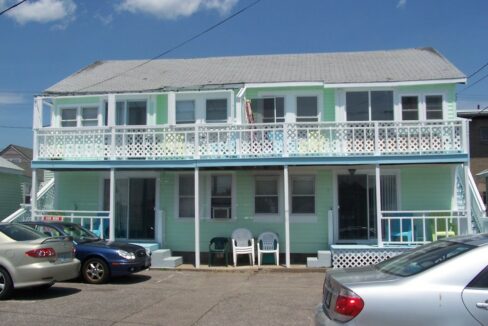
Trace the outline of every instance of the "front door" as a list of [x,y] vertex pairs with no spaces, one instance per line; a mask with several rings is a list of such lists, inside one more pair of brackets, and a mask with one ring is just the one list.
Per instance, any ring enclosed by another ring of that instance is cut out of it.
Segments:
[[339,215],[338,227],[339,233],[339,240],[368,240],[368,175],[338,175],[338,191],[339,205],[338,209]]
[[[154,240],[155,236],[155,188],[156,182],[154,178],[122,178],[116,179],[115,190],[115,237],[122,239],[131,239]],[[106,179],[105,186],[105,197],[107,202],[109,197],[109,183]]]

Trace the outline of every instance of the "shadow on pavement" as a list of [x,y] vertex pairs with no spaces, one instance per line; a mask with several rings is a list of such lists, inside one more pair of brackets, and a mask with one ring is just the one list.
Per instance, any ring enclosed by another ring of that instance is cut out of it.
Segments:
[[39,300],[50,299],[68,296],[73,295],[80,292],[82,290],[75,288],[66,287],[58,286],[54,286],[48,289],[34,288],[19,289],[15,291],[12,297],[12,301],[31,300]]
[[109,284],[118,285],[127,285],[140,283],[145,282],[151,279],[151,276],[147,275],[132,274],[130,275],[123,276],[117,277],[113,277],[109,282]]

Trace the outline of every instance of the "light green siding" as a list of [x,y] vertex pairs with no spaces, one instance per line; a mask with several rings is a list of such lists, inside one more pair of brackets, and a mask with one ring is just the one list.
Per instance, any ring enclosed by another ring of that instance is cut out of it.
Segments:
[[98,105],[100,101],[100,98],[95,96],[92,96],[88,97],[73,97],[69,98],[55,99],[54,104],[58,106],[69,105],[82,105],[91,104]]
[[59,172],[56,177],[57,209],[64,210],[101,210],[100,181],[100,174],[97,172],[90,172]]
[[19,174],[0,173],[0,221],[2,220],[15,211],[20,208],[20,203],[22,203],[22,199],[21,184],[24,180],[26,178]]
[[[283,214],[279,221],[265,222],[255,219],[253,210],[254,176],[250,171],[236,171],[235,175],[236,191],[236,206],[235,219],[223,221],[217,221],[208,219],[203,219],[200,224],[200,244],[202,252],[206,251],[211,238],[218,236],[229,237],[234,229],[241,227],[248,228],[256,238],[263,231],[273,231],[279,235],[281,251],[285,251]],[[327,247],[327,213],[332,204],[332,173],[328,171],[321,171],[316,174],[317,181],[316,202],[317,222],[300,222],[292,219],[290,230],[291,253],[311,253]],[[166,245],[174,251],[194,251],[194,219],[180,219],[176,217],[175,204],[175,184],[178,176],[174,173],[169,172],[161,174],[161,204],[166,216],[165,229]],[[205,198],[208,198],[208,177],[202,174],[200,199],[202,217],[207,217],[208,207]]]
[[398,87],[398,91],[401,93],[424,94],[424,95],[433,94],[438,94],[447,95],[444,99],[447,103],[447,115],[445,119],[457,119],[456,104],[456,98],[455,96],[456,88],[455,84],[448,84],[444,85],[440,85],[428,85],[412,86],[408,86]]
[[156,98],[156,124],[167,124],[168,122],[168,96],[164,94],[165,95],[157,95]]
[[322,116],[323,116],[322,120],[325,121],[335,121],[335,90],[333,89],[324,89],[324,104]]
[[447,210],[451,209],[454,189],[452,170],[451,166],[438,166],[412,167],[405,167],[401,169],[401,198],[402,210]]

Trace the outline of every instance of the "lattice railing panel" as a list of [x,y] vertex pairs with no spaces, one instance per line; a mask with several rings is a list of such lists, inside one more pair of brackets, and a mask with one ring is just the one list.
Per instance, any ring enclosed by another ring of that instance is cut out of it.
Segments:
[[394,122],[358,122],[328,123],[320,122],[237,125],[233,124],[221,124],[129,127],[43,128],[36,131],[38,160],[64,159],[69,160],[141,159],[181,159],[258,158],[289,156],[353,156],[374,155],[378,156],[399,155],[440,154],[465,153],[466,122],[462,120],[450,121]]
[[398,255],[411,249],[408,248],[373,248],[368,249],[332,249],[332,268],[345,268],[366,266],[378,263],[387,259]]

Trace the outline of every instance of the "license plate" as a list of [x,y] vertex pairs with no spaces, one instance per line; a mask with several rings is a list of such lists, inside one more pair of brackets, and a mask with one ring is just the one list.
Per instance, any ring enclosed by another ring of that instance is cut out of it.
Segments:
[[70,253],[60,253],[62,254],[58,254],[57,259],[58,262],[67,262],[72,260],[72,254]]

